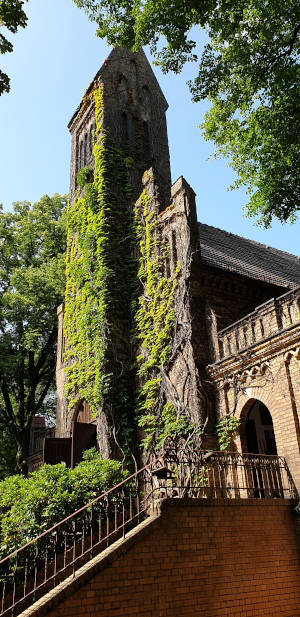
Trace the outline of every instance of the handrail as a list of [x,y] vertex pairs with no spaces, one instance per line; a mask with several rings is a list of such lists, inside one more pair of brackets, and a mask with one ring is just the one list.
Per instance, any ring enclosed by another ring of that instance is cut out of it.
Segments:
[[178,497],[239,499],[244,498],[296,498],[297,493],[284,458],[275,455],[245,454],[210,451],[201,451],[188,447],[181,449],[169,443],[163,455],[109,489],[0,561],[0,616],[15,616],[70,575],[75,576],[75,572],[91,558],[120,538],[150,515],[156,512],[161,499]]
[[141,473],[155,464],[156,460],[154,463],[151,463],[145,466],[130,476],[126,478],[110,489],[109,489],[99,496],[87,504],[83,506],[57,523],[53,526],[46,530],[41,534],[30,541],[1,560],[0,561],[0,565],[8,559],[14,556],[19,552],[29,546],[54,530],[84,510],[85,510],[117,489]]
[[[126,530],[130,529],[144,519],[151,503],[154,509],[154,477],[152,473],[157,466],[161,466],[160,459],[156,459],[117,484],[8,555],[0,561],[0,615],[18,614],[30,603],[49,591],[49,586],[54,587],[84,564],[87,560],[120,537],[125,537]],[[147,496],[144,492],[147,487]]]

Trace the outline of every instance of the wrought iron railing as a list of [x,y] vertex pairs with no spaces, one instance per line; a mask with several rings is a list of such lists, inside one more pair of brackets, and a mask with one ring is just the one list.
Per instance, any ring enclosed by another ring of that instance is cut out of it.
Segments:
[[160,495],[168,497],[219,498],[231,499],[268,498],[281,498],[296,499],[298,494],[284,457],[255,454],[245,454],[209,451],[199,453],[183,452],[179,453],[169,451],[164,460],[165,467],[168,471],[168,478],[160,481]]
[[46,531],[36,538],[0,561],[0,615],[16,615],[69,576],[75,575],[76,571],[90,559],[121,537],[151,514],[158,510],[160,501],[164,498],[223,498],[227,499],[250,498],[297,498],[297,493],[284,458],[273,456],[254,455],[206,451],[196,452],[189,449],[180,450],[169,443],[163,457],[157,459]]
[[66,578],[71,575],[95,555],[103,550],[144,519],[151,506],[155,507],[154,498],[154,488],[155,477],[151,474],[158,462],[154,461],[58,523],[0,561],[0,615],[16,615]]

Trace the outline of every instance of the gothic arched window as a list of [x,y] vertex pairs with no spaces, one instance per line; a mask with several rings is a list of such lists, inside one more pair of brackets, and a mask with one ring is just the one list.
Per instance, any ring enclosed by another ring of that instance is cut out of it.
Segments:
[[175,270],[177,265],[178,257],[177,251],[176,234],[175,230],[172,230],[171,241],[172,239],[172,253],[173,269]]
[[149,88],[147,86],[143,86],[142,91],[142,102],[143,118],[148,121],[150,120],[151,116],[151,96]]
[[136,89],[137,85],[137,80],[138,76],[137,69],[137,65],[135,60],[131,60],[130,62],[131,72],[131,80],[133,88]]
[[80,403],[76,411],[75,416],[75,421],[81,423],[89,423],[93,421],[93,420],[90,408],[86,400],[84,398]]
[[118,97],[121,110],[122,109],[126,108],[127,103],[128,99],[128,84],[127,80],[124,75],[120,75],[119,79],[118,90]]
[[93,149],[94,135],[94,125],[92,125],[90,129],[89,138],[89,149],[90,155],[92,158],[93,153]]
[[124,111],[121,115],[121,139],[122,143],[125,143],[129,141],[128,126],[128,122],[127,113],[125,112]]

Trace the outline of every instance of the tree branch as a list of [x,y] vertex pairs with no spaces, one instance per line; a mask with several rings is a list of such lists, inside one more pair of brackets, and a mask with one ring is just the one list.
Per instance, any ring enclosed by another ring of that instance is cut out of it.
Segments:
[[265,75],[270,69],[275,64],[281,59],[284,57],[289,56],[292,52],[295,44],[297,40],[298,33],[300,32],[300,23],[295,26],[289,44],[288,48],[283,51],[272,57],[263,70],[260,74],[260,77],[264,77]]
[[51,371],[53,372],[50,371],[49,377],[37,401],[34,406],[34,414],[41,407],[48,392],[51,384],[53,380],[55,372],[55,368]]
[[3,414],[7,422],[10,433],[14,436],[16,435],[15,417],[13,408],[10,397],[9,392],[5,378],[2,369],[0,372],[1,390],[3,397],[5,405],[2,409]]
[[57,328],[58,327],[54,326],[51,332],[45,345],[41,351],[41,352],[35,367],[37,373],[40,371],[44,364],[47,358],[52,347],[53,342],[56,336]]

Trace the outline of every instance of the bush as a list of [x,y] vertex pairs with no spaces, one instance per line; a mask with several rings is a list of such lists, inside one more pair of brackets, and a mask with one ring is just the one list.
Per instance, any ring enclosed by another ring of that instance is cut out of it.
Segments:
[[115,485],[127,476],[128,472],[122,470],[119,461],[101,459],[94,448],[84,453],[84,460],[72,470],[66,467],[64,463],[53,465],[45,464],[37,471],[30,474],[27,479],[20,476],[10,476],[0,483],[0,559],[54,525]]

